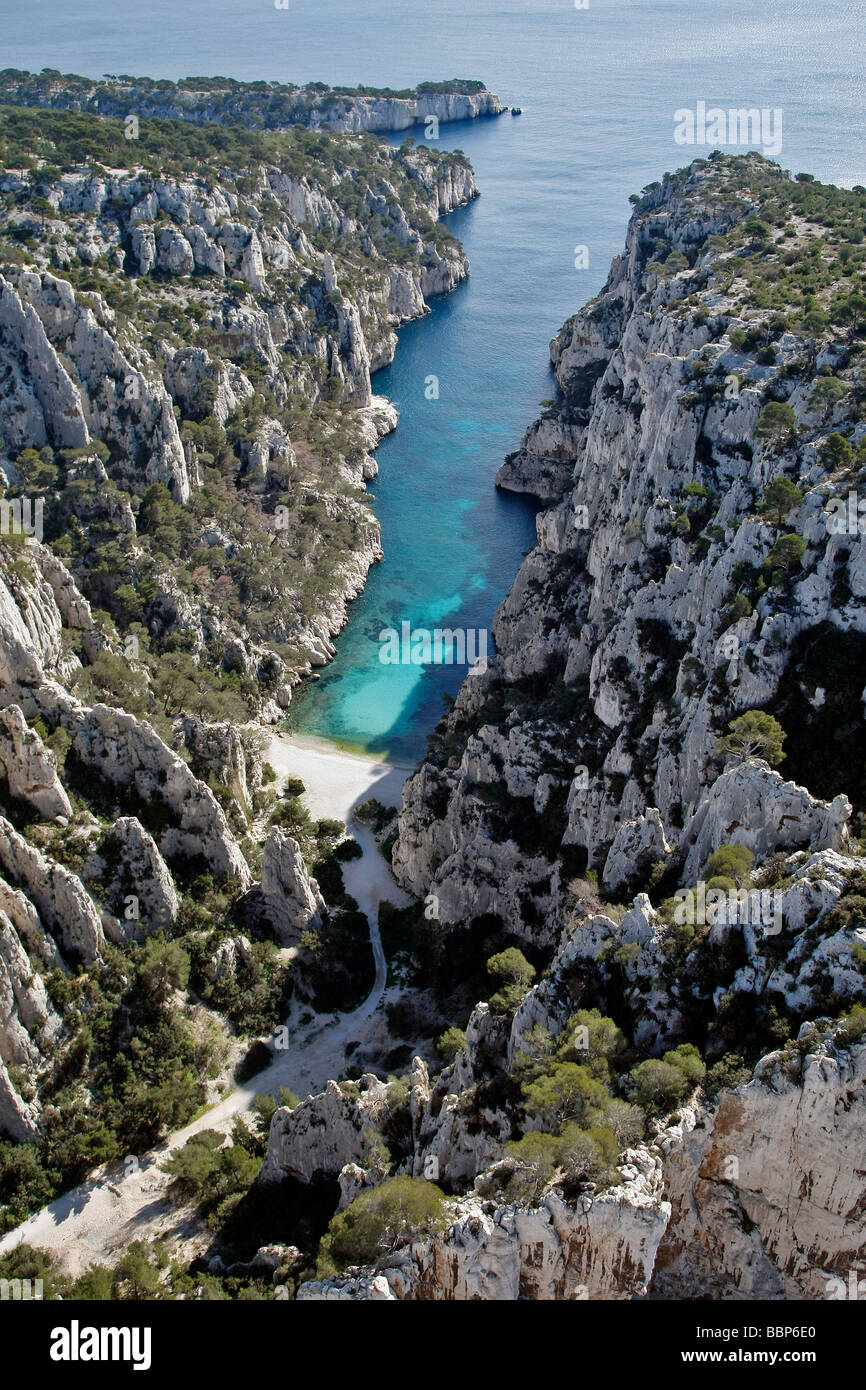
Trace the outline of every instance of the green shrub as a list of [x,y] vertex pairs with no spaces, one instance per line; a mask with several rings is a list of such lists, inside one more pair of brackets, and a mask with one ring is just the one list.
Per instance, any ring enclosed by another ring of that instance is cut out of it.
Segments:
[[790,479],[783,475],[773,479],[764,489],[760,511],[774,519],[776,525],[782,527],[789,513],[802,502],[803,494]]
[[445,1030],[436,1041],[436,1050],[445,1065],[450,1064],[466,1045],[466,1036],[465,1031],[453,1026]]
[[320,1245],[317,1274],[321,1278],[352,1265],[373,1263],[410,1240],[435,1233],[447,1224],[448,1214],[444,1194],[439,1187],[423,1179],[402,1176],[388,1179],[378,1187],[361,1193],[347,1208],[332,1219]]
[[790,441],[797,432],[797,417],[792,407],[786,403],[770,402],[763,409],[758,419],[755,432],[758,437],[771,445],[779,445]]
[[668,1061],[657,1059],[647,1059],[634,1068],[632,1074],[636,1089],[637,1103],[650,1114],[662,1114],[670,1112],[684,1101],[689,1092],[688,1082],[682,1070]]
[[534,980],[536,972],[518,948],[511,947],[487,960],[487,972],[500,987],[490,999],[489,1004],[492,1013],[503,1014],[514,1012],[519,1005]]
[[704,872],[711,877],[722,876],[732,880],[737,887],[747,880],[755,860],[755,854],[744,845],[737,843],[729,843],[722,846],[709,857]]

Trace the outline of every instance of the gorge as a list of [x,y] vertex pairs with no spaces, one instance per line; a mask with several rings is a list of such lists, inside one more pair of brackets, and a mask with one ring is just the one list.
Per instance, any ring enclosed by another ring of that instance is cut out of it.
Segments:
[[[758,154],[702,158],[636,193],[625,243],[601,289],[552,340],[553,389],[518,449],[442,505],[513,520],[488,570],[470,552],[408,624],[464,621],[492,575],[505,578],[490,648],[415,758],[431,703],[408,688],[352,741],[417,761],[404,789],[385,760],[329,800],[298,774],[316,751],[275,736],[305,677],[304,712],[351,672],[335,634],[372,608],[383,545],[366,489],[400,437],[395,410],[370,379],[405,350],[419,398],[431,373],[422,332],[464,294],[468,256],[440,217],[472,220],[476,181],[466,155],[295,123],[283,131],[145,115],[132,160],[121,111],[104,115],[52,103],[3,109],[0,311],[4,500],[44,503],[44,536],[6,526],[0,599],[0,1201],[3,1277],[43,1268],[64,1296],[131,1297],[130,1240],[162,1297],[294,1297],[301,1301],[819,1299],[845,1283],[864,1241],[859,1153],[864,1116],[866,558],[859,529],[835,524],[866,478],[862,375],[866,192],[793,176]],[[534,525],[537,537],[520,565],[515,538]]]

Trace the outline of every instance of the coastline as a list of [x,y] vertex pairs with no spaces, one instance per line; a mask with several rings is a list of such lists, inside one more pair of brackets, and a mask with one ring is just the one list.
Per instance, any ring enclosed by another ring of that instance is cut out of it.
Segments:
[[314,818],[336,818],[349,825],[355,806],[373,796],[385,805],[397,808],[401,806],[403,785],[413,770],[412,765],[393,763],[376,756],[349,749],[315,736],[273,733],[265,757],[280,777],[295,776],[301,779],[305,787],[303,799]]

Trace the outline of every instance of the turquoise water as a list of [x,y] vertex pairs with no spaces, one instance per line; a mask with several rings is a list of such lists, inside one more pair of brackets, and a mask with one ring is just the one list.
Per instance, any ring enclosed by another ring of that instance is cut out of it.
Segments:
[[[566,317],[597,292],[623,239],[630,193],[704,151],[675,145],[673,112],[702,100],[723,106],[783,109],[782,165],[840,183],[866,183],[864,0],[592,0],[585,11],[563,0],[290,0],[289,11],[277,11],[270,0],[77,0],[34,0],[26,7],[0,0],[2,65],[174,77],[195,74],[401,86],[458,75],[483,78],[503,99],[524,107],[523,117],[442,128],[442,146],[464,148],[475,167],[482,198],[448,220],[471,256],[472,278],[423,320],[402,330],[396,360],[373,384],[401,408],[401,428],[379,449],[380,476],[372,486],[387,559],[376,568],[338,643],[338,658],[293,709],[295,727],[402,759],[416,759],[441,711],[443,691],[454,692],[464,672],[455,667],[382,666],[378,633],[407,619],[413,626],[487,628],[534,534],[532,507],[493,490],[494,473],[553,390],[546,345]],[[575,246],[589,247],[589,270],[574,269]],[[439,400],[425,399],[426,378],[439,376]]]

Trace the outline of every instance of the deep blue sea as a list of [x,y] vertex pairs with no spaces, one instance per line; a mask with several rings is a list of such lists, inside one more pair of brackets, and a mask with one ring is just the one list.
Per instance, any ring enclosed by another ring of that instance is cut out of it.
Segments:
[[[400,625],[487,628],[535,532],[532,506],[518,498],[496,495],[492,480],[504,454],[515,448],[553,385],[547,362],[548,342],[564,320],[599,289],[624,238],[629,194],[707,150],[682,148],[674,142],[674,110],[709,105],[782,109],[782,165],[843,184],[866,183],[866,0],[592,0],[580,10],[570,0],[289,0],[288,10],[277,10],[272,0],[180,0],[0,0],[0,66],[101,74],[206,75],[405,87],[427,78],[478,77],[524,115],[441,129],[441,146],[464,149],[474,164],[482,198],[448,220],[471,256],[472,278],[424,319],[402,330],[396,360],[373,384],[401,409],[401,427],[379,450],[380,475],[371,489],[382,525],[385,562],[376,568],[338,643],[338,658],[292,709],[295,728],[407,760],[417,759],[442,707],[442,691],[454,692],[465,672],[455,667],[382,666],[379,659],[381,629]],[[577,245],[589,248],[589,269],[574,269]],[[439,400],[425,399],[425,382],[439,377]]]

